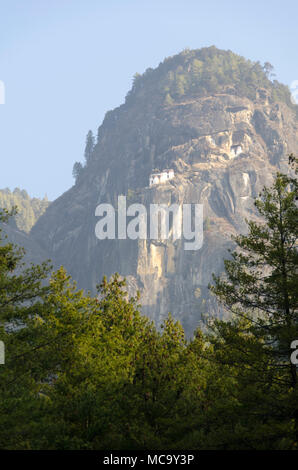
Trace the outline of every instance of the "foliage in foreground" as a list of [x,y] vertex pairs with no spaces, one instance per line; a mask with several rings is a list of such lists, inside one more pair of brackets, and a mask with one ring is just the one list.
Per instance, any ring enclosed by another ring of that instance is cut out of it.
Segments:
[[[216,278],[212,290],[232,313],[231,321],[212,321],[208,335],[198,329],[191,340],[186,340],[182,326],[169,315],[159,329],[139,312],[138,298],[128,298],[123,280],[116,274],[109,282],[104,278],[99,288],[98,299],[77,290],[75,284],[62,268],[47,278],[51,269],[48,265],[21,267],[23,251],[3,240],[0,244],[0,338],[6,345],[6,364],[0,367],[0,449],[297,449],[297,369],[289,360],[291,340],[298,339],[297,295],[297,180],[283,175],[278,175],[273,187],[265,190],[256,204],[264,219],[263,226],[250,222],[248,235],[236,237],[237,248],[227,262],[225,279]],[[7,213],[1,212],[1,220],[7,219]]]

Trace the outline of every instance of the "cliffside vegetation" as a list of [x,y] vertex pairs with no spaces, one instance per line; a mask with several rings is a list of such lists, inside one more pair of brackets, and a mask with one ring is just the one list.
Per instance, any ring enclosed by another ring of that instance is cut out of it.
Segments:
[[75,162],[72,174],[75,179],[77,183],[80,179],[84,171],[85,165],[87,165],[91,159],[93,154],[94,149],[95,141],[93,134],[91,130],[89,130],[86,137],[86,142],[84,154],[84,165],[80,162]]
[[8,188],[0,190],[0,208],[5,208],[9,210],[16,206],[18,212],[15,217],[16,223],[19,229],[28,233],[41,215],[45,212],[50,203],[46,196],[42,199],[36,198],[31,198],[25,190],[20,190],[19,188],[15,188],[12,192]]
[[[1,366],[0,399],[0,448],[7,449],[297,449],[298,395],[296,366],[290,362],[291,342],[298,335],[297,295],[297,179],[278,174],[272,189],[264,190],[256,204],[264,219],[264,224],[250,223],[247,237],[237,237],[238,248],[226,265],[226,279],[215,279],[213,291],[234,313],[230,321],[210,321],[207,335],[197,328],[191,340],[186,340],[182,326],[169,315],[159,329],[139,312],[138,297],[128,298],[125,291],[125,282],[116,275],[109,281],[104,278],[99,288],[99,297],[93,297],[78,290],[63,268],[52,274],[50,281],[44,283],[50,268],[46,265],[32,267],[22,272],[16,271],[22,261],[22,252],[6,242],[0,244],[0,338],[6,345],[6,364]],[[7,213],[1,212],[1,221],[7,219]]]
[[149,68],[142,74],[135,74],[132,88],[126,99],[128,103],[135,98],[146,96],[160,100],[164,100],[164,104],[171,105],[177,100],[192,96],[206,96],[213,93],[228,92],[254,100],[256,98],[257,88],[265,88],[273,101],[283,101],[298,113],[298,106],[292,103],[289,88],[274,79],[273,66],[267,62],[263,65],[258,62],[253,62],[230,51],[219,50],[215,46],[196,50],[186,49],[179,54],[165,59],[156,69]]
[[[293,110],[298,118],[298,106],[292,102],[289,88],[283,84],[274,79],[275,75],[273,66],[268,62],[263,65],[259,62],[253,62],[230,51],[221,50],[213,46],[196,50],[185,49],[179,54],[166,58],[156,69],[149,68],[142,74],[136,73],[133,78],[133,84],[131,90],[127,93],[125,104],[130,105],[139,100],[142,106],[146,104],[150,106],[169,106],[192,98],[208,96],[215,94],[226,93],[248,98],[253,101],[259,99],[260,93],[264,92],[263,98],[266,97],[273,102],[284,102]],[[90,129],[87,134],[83,163],[75,162],[73,168],[73,176],[76,182],[81,181],[85,169],[96,152],[96,140]],[[111,110],[106,113],[104,123],[115,120],[115,111]],[[98,131],[97,141],[100,141],[101,125]]]

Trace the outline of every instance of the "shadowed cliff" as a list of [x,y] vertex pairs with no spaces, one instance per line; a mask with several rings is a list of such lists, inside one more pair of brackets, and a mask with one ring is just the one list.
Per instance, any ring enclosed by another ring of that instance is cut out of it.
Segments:
[[[160,323],[168,311],[181,320],[187,331],[191,332],[200,320],[203,313],[221,315],[222,313],[207,289],[213,273],[223,272],[223,259],[227,257],[227,248],[232,246],[230,236],[246,230],[245,218],[257,219],[253,201],[264,185],[270,185],[277,170],[287,171],[287,154],[296,151],[298,142],[297,121],[297,108],[291,103],[289,91],[284,85],[271,81],[269,71],[258,63],[253,63],[235,54],[212,47],[195,51],[187,50],[176,56],[167,59],[154,70],[149,69],[142,75],[136,75],[132,89],[128,94],[125,103],[107,114],[98,131],[98,140],[89,152],[88,163],[78,171],[76,185],[51,204],[32,229],[31,236],[49,255],[57,266],[64,265],[80,286],[93,291],[104,274],[108,276],[117,271],[127,278],[131,293],[139,288],[144,313]],[[185,251],[183,240],[98,240],[95,235],[95,209],[98,204],[108,202],[117,208],[117,197],[122,194],[128,196],[128,204],[135,202],[148,206],[153,203],[164,204],[202,203],[204,208],[204,241],[199,251]],[[148,187],[149,177],[153,169],[173,168],[176,177],[166,183]]]

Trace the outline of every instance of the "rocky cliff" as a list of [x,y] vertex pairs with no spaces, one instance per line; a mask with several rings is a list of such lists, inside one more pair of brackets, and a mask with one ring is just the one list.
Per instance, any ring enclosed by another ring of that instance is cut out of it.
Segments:
[[27,268],[31,264],[29,263],[39,264],[49,259],[49,256],[47,252],[41,248],[34,238],[30,236],[25,232],[19,229],[16,222],[15,218],[10,218],[8,222],[6,223],[1,222],[0,225],[1,232],[1,236],[4,244],[7,240],[16,245],[25,249],[24,258],[23,260]]
[[[181,320],[187,331],[191,332],[201,318],[202,313],[221,313],[215,301],[210,295],[207,287],[213,272],[221,274],[228,247],[232,246],[230,235],[245,231],[245,218],[257,218],[253,202],[264,185],[269,185],[277,169],[286,170],[288,154],[298,149],[297,113],[284,86],[270,80],[260,65],[249,62],[229,52],[209,48],[198,51],[185,51],[177,56],[167,59],[155,70],[150,69],[141,76],[137,76],[124,104],[107,114],[98,132],[98,139],[88,163],[79,176],[75,185],[51,205],[33,228],[31,235],[52,258],[56,265],[64,265],[81,287],[93,290],[104,274],[108,276],[117,271],[126,277],[131,291],[140,290],[143,312],[159,323],[168,311]],[[204,240],[202,248],[196,251],[185,251],[181,240],[98,240],[95,235],[96,216],[95,209],[99,203],[109,202],[117,208],[117,197],[122,194],[128,196],[128,203],[139,202],[148,207],[152,203],[202,203],[204,210]],[[155,169],[173,168],[176,176],[166,183],[148,187],[149,175]]]

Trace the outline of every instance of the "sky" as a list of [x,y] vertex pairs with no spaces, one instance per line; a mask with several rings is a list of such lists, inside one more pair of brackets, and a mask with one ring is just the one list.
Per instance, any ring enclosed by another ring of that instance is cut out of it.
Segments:
[[122,104],[128,91],[131,87],[133,75],[137,72],[142,73],[149,67],[157,67],[164,58],[180,52],[187,47],[193,49],[214,45],[222,49],[229,49],[251,60],[268,61],[275,67],[276,79],[290,86],[298,77],[298,27],[298,0],[205,0],[0,0],[0,104],[1,100],[1,82],[5,89],[5,103],[0,105],[0,188],[23,188],[33,197],[45,197],[54,200],[73,185],[72,168],[75,161],[83,161],[86,134],[90,128],[95,134],[106,112]]

